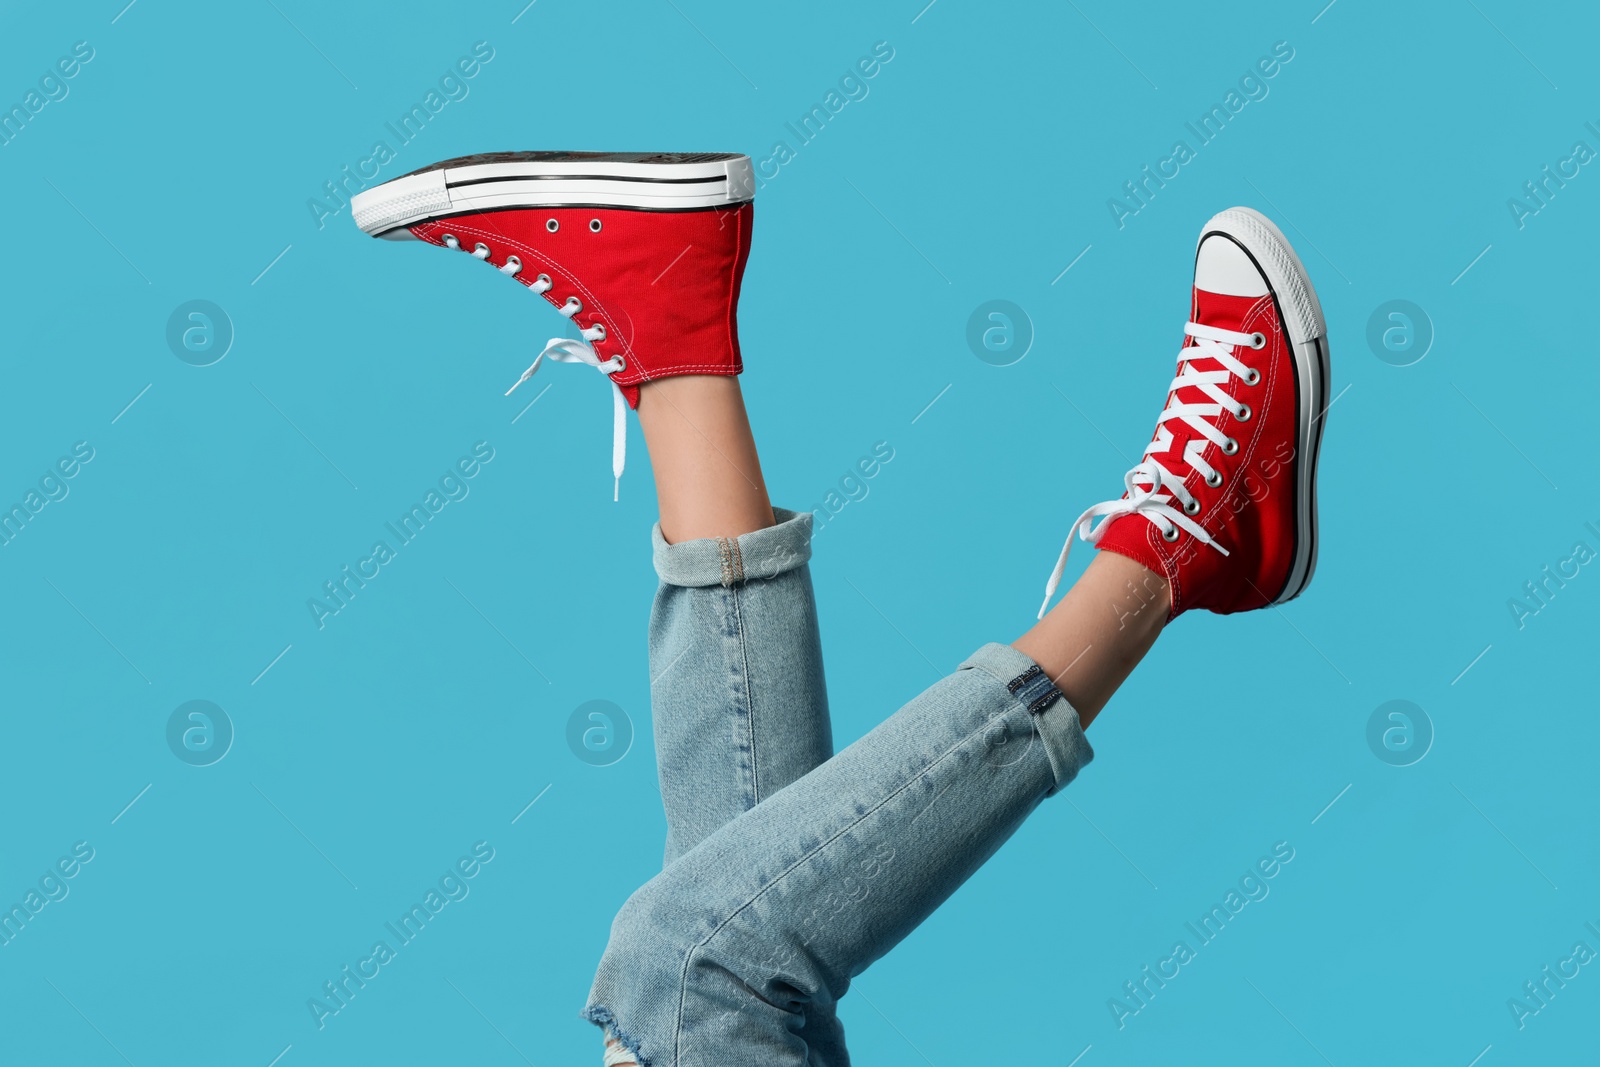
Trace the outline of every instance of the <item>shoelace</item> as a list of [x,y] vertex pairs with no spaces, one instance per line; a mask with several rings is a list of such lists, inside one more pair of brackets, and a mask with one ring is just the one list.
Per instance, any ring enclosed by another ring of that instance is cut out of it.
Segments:
[[[1212,489],[1222,486],[1222,475],[1201,456],[1208,442],[1218,445],[1224,455],[1235,455],[1240,445],[1210,422],[1226,411],[1242,422],[1253,417],[1250,407],[1223,390],[1234,376],[1250,386],[1260,381],[1260,372],[1240,361],[1234,353],[1239,348],[1263,349],[1267,340],[1263,334],[1231,331],[1188,322],[1184,333],[1197,342],[1180,350],[1179,371],[1169,387],[1170,402],[1159,418],[1156,438],[1144,449],[1144,459],[1125,474],[1126,497],[1093,505],[1074,522],[1047,585],[1038,617],[1042,620],[1062,579],[1074,536],[1092,544],[1098,543],[1111,522],[1124,515],[1138,514],[1160,529],[1164,540],[1175,541],[1180,528],[1227,557],[1228,551],[1191,517],[1199,513],[1201,505],[1184,484],[1187,476],[1178,477],[1154,457],[1169,451],[1174,436],[1165,423],[1179,419],[1202,436],[1187,443],[1180,459]],[[1176,398],[1181,389],[1200,389],[1212,403],[1183,403]],[[1201,371],[1194,367],[1195,359],[1214,359],[1222,369]]]
[[[580,330],[581,339],[551,338],[532,363],[504,395],[508,396],[535,374],[547,356],[553,361],[588,365],[606,375],[613,392],[613,435],[612,468],[614,476],[614,502],[619,498],[621,476],[625,468],[626,452],[626,419],[627,403],[621,387],[608,378],[610,374],[626,369],[626,362],[621,353],[602,361],[592,343],[606,339],[606,329],[602,323]],[[581,299],[572,295],[557,311],[570,320],[584,308]],[[521,273],[523,265],[519,257],[511,256],[497,270],[513,279]],[[554,286],[549,275],[541,273],[529,287],[537,295],[543,295]],[[477,242],[471,255],[480,260],[487,260],[492,252],[485,243]],[[446,234],[441,237],[445,246],[453,250],[461,250],[460,242],[454,235]]]
[[587,341],[590,331],[585,329],[583,341],[566,338],[552,338],[527,369],[504,395],[508,396],[534,375],[546,357],[559,362],[586,364],[607,375],[613,394],[613,435],[612,468],[614,476],[614,502],[619,498],[620,478],[625,468],[626,450],[626,419],[627,403],[622,390],[608,375],[625,368],[625,361],[620,354],[602,361],[594,348]]

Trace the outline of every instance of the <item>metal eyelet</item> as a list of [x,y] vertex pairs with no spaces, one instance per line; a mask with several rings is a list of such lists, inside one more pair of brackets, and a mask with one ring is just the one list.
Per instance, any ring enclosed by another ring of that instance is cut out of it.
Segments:
[[540,273],[534,281],[539,284],[547,291],[553,287],[553,281],[547,273]]
[[1177,525],[1172,525],[1162,530],[1162,536],[1164,540],[1170,543],[1176,541],[1179,536],[1179,531]]
[[1260,371],[1254,368],[1248,368],[1246,375],[1243,376],[1244,383],[1248,386],[1253,386],[1259,383],[1262,377]]
[[627,371],[627,363],[625,357],[620,353],[614,357],[618,361],[619,365],[618,369],[615,373],[622,373]]
[[1252,349],[1260,350],[1266,346],[1267,339],[1263,332],[1257,332],[1252,335],[1251,344]]
[[546,228],[549,233],[554,233],[558,231],[560,225],[558,220],[554,218],[547,219]]
[[1183,511],[1188,515],[1193,516],[1199,513],[1201,509],[1200,502],[1196,499],[1183,505]]
[[600,232],[602,228],[602,223],[600,219],[596,218],[590,220],[589,225],[590,232],[596,233]]
[[1224,441],[1221,446],[1221,450],[1224,455],[1231,456],[1237,453],[1239,449],[1239,445],[1237,441],[1230,437]]
[[598,336],[593,339],[595,343],[606,341],[607,333],[604,324],[596,322],[590,329],[598,331]]
[[504,266],[518,272],[522,269],[522,263],[519,257],[513,255],[506,258]]
[[581,300],[575,296],[569,296],[564,303],[563,307],[559,310],[569,318],[582,311],[583,305]]
[[453,250],[459,249],[459,239],[453,234],[446,233],[441,235],[441,241],[447,247]]
[[1241,422],[1248,421],[1252,418],[1253,412],[1251,408],[1248,404],[1243,404],[1240,412],[1235,415],[1236,419]]
[[477,258],[486,260],[491,256],[491,251],[485,243],[481,242],[477,242],[472,254]]
[[1206,476],[1204,480],[1206,485],[1211,488],[1219,488],[1223,483],[1222,475],[1218,472],[1213,471],[1212,473]]

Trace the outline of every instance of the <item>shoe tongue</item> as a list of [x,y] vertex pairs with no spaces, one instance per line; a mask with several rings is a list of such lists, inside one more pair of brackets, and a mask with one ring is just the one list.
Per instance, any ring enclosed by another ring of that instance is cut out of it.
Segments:
[[1196,287],[1193,291],[1194,315],[1193,321],[1211,327],[1242,332],[1242,327],[1247,313],[1261,302],[1261,296],[1240,296],[1212,293]]
[[[1260,301],[1260,297],[1218,294],[1195,288],[1193,292],[1193,322],[1211,327],[1241,332],[1246,316]],[[1194,440],[1209,441],[1185,421],[1173,419],[1163,423],[1172,436],[1171,446],[1153,457],[1176,476],[1183,477],[1193,474],[1183,459],[1186,444]],[[1176,400],[1188,404],[1213,404],[1214,400],[1199,388],[1185,387],[1177,391]],[[1206,371],[1221,369],[1221,364],[1213,358],[1201,356],[1193,359],[1195,370]],[[1195,346],[1195,338],[1185,336],[1185,350]],[[1193,491],[1198,478],[1191,478],[1188,486]]]

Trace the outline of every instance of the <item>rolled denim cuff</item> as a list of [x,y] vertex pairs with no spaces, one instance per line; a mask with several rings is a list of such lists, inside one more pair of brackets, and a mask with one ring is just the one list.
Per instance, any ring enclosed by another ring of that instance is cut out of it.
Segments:
[[1028,711],[1043,744],[1056,781],[1048,795],[1053,795],[1072,781],[1081,769],[1094,758],[1094,753],[1083,731],[1078,713],[1058,690],[1048,675],[1030,658],[1009,645],[990,643],[977,650],[960,669],[980,669],[1006,688],[1012,699]]
[[751,579],[771,579],[805,564],[811,558],[812,513],[773,508],[776,525],[732,538],[708,538],[670,544],[664,539],[659,522],[652,528],[653,562],[662,583],[681,587],[732,586]]

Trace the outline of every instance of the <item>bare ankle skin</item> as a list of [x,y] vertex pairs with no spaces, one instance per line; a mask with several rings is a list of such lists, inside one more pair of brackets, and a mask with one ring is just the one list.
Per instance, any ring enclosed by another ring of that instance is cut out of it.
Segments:
[[663,536],[671,543],[702,538],[734,537],[773,525],[775,521],[737,377],[690,375],[662,379],[641,385],[638,412],[655,475]]
[[1042,620],[1014,642],[1012,646],[1038,663],[1078,712],[1085,729],[1154,643],[1164,627],[1171,608],[1170,590],[1167,581],[1127,557],[1104,551],[1094,559],[1079,580]]

